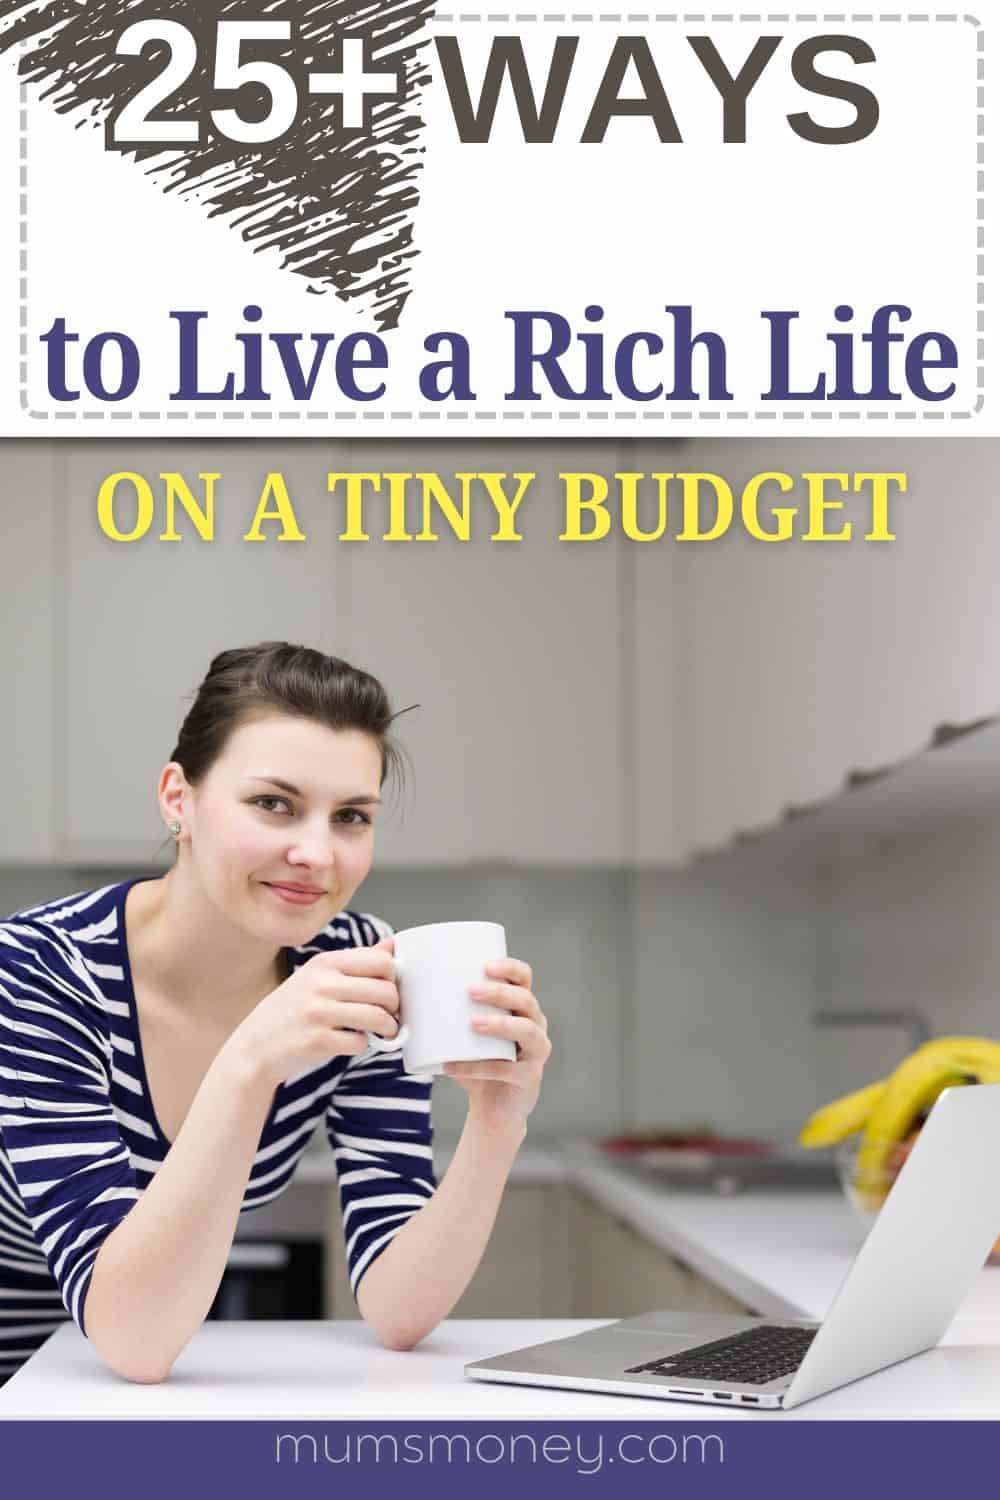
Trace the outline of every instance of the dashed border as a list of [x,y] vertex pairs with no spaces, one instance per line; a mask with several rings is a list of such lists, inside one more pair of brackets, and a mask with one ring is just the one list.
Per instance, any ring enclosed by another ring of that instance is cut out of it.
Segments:
[[428,24],[636,23],[877,24],[891,23],[968,24],[976,30],[976,157],[977,271],[976,275],[977,331],[976,399],[972,408],[964,411],[820,410],[744,410],[538,411],[316,411],[176,410],[166,411],[36,411],[30,406],[28,387],[27,331],[28,327],[28,117],[26,84],[19,84],[19,395],[21,410],[34,420],[117,422],[137,421],[226,422],[342,421],[513,422],[633,422],[820,421],[861,422],[969,420],[983,410],[985,402],[985,36],[982,22],[973,14],[829,13],[752,13],[568,12],[522,13],[517,11],[474,15],[458,12],[433,16]]

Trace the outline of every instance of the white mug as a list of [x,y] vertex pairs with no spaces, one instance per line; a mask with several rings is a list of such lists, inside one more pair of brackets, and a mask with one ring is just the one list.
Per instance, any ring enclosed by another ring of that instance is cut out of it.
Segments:
[[394,934],[396,982],[400,992],[400,1030],[391,1039],[367,1032],[372,1050],[384,1053],[402,1048],[404,1069],[409,1073],[441,1074],[444,1062],[502,1059],[516,1060],[516,1045],[511,1039],[475,1032],[470,1023],[477,1016],[495,1018],[509,1014],[505,1007],[475,1001],[468,993],[470,987],[490,982],[484,971],[486,963],[507,955],[505,929],[495,922],[459,921],[423,925]]

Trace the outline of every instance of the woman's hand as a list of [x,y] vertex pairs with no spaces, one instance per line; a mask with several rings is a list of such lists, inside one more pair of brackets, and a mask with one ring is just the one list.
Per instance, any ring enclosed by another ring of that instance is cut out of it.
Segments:
[[489,962],[485,967],[486,979],[469,990],[472,1000],[497,1007],[498,1015],[472,1019],[472,1027],[479,1034],[513,1040],[517,1048],[516,1061],[501,1059],[445,1063],[443,1073],[454,1079],[469,1095],[471,1116],[492,1132],[523,1125],[538,1099],[544,1066],[552,1050],[548,1035],[548,1023],[531,989],[532,971],[528,964],[510,956]]
[[399,999],[389,938],[373,946],[354,947],[315,954],[266,997],[242,1020],[225,1045],[252,1066],[254,1073],[275,1087],[296,1071],[318,1066],[338,1055],[356,1055],[368,1049],[367,1031],[391,1038],[398,1034]]

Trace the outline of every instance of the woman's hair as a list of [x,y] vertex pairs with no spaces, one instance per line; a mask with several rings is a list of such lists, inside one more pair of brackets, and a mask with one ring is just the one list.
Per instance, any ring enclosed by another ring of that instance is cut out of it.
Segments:
[[398,714],[393,712],[385,689],[375,677],[341,659],[302,645],[268,640],[255,645],[225,650],[214,657],[179,730],[178,740],[170,759],[179,762],[190,784],[199,783],[222,752],[231,734],[244,723],[277,712],[317,722],[335,730],[355,730],[369,735],[378,743],[382,759],[380,786],[390,774],[403,785],[406,753],[391,737],[388,729]]

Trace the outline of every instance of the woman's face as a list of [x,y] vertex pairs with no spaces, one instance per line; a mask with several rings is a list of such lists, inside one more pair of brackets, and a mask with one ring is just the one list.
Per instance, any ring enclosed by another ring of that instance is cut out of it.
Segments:
[[231,734],[224,751],[198,786],[186,792],[184,822],[190,841],[190,855],[207,896],[249,935],[280,945],[296,945],[316,935],[349,901],[371,867],[374,849],[374,819],[380,800],[381,755],[376,739],[360,731],[338,731],[305,719],[277,714],[246,722]]

